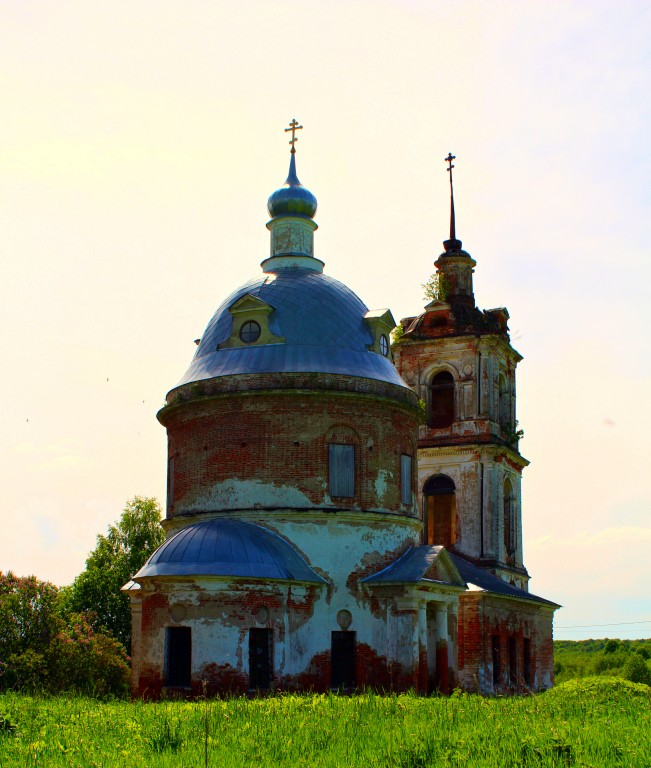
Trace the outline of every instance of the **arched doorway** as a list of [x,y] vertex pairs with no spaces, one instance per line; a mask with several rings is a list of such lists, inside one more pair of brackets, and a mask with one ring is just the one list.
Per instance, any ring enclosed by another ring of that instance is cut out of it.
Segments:
[[457,535],[456,524],[455,484],[451,478],[446,475],[440,474],[431,477],[427,480],[423,488],[425,523],[424,539],[426,544],[442,545],[449,549],[455,544]]

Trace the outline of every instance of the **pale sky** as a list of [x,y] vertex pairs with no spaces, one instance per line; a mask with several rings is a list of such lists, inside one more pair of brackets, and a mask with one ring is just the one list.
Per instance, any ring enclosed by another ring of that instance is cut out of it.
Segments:
[[189,363],[209,318],[225,295],[254,274],[268,252],[266,199],[285,179],[289,155],[284,128],[294,116],[304,125],[297,147],[298,178],[318,196],[316,255],[371,308],[389,307],[396,318],[417,314],[424,304],[422,289],[447,236],[448,192],[444,156],[454,152],[457,234],[476,260],[475,293],[479,307],[508,306],[513,345],[525,356],[518,369],[518,418],[526,434],[520,449],[531,462],[523,481],[525,556],[533,591],[565,605],[556,615],[556,638],[651,637],[650,333],[651,7],[647,2],[446,2],[408,1],[217,2],[213,0],[61,1],[4,0],[0,5],[0,86],[1,424],[0,568],[67,584],[82,570],[88,552],[134,493],[165,498],[166,438],[154,415]]

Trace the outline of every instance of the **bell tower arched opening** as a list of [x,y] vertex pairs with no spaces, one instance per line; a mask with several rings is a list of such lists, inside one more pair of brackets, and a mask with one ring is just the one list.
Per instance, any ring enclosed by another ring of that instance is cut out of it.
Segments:
[[513,558],[516,551],[516,532],[515,509],[515,496],[512,485],[508,478],[504,480],[503,493],[503,510],[504,544],[507,559]]
[[430,409],[428,425],[432,428],[443,428],[451,426],[455,419],[455,386],[453,377],[448,371],[441,371],[433,377],[430,387]]
[[455,494],[456,488],[453,480],[446,475],[440,474],[431,477],[427,480],[423,488],[425,525],[424,536],[426,544],[444,545],[447,549],[453,547],[457,539],[456,522],[456,511]]

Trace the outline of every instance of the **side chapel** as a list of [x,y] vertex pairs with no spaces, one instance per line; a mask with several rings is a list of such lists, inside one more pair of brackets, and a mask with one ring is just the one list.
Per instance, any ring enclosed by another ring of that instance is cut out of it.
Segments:
[[521,478],[528,461],[519,453],[514,373],[521,357],[509,341],[507,309],[479,310],[474,303],[473,274],[476,263],[456,237],[452,183],[453,155],[448,156],[451,196],[451,231],[436,265],[440,295],[418,315],[403,320],[389,343],[396,324],[389,309],[371,310],[347,287],[327,274],[314,252],[316,198],[297,178],[295,146],[298,123],[291,121],[289,178],[268,200],[270,251],[260,273],[223,300],[208,324],[187,372],[169,393],[158,417],[168,434],[167,539],[125,587],[132,609],[133,693],[140,696],[251,691],[357,689],[436,691],[462,690],[504,694],[549,688],[553,682],[552,621],[557,604],[531,594],[523,560]]

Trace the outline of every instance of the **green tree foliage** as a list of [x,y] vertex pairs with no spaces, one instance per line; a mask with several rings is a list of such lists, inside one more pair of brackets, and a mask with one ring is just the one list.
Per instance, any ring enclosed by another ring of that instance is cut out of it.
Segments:
[[616,639],[609,639],[606,643],[604,647],[604,652],[607,654],[615,653],[619,647],[619,641]]
[[94,632],[85,616],[72,614],[66,618],[59,613],[58,589],[50,583],[41,581],[32,576],[21,578],[10,572],[0,575],[0,689],[36,690],[54,693],[73,690],[100,695],[126,695],[129,687],[129,665],[125,650],[115,639],[102,632]]
[[5,574],[0,572],[0,660],[29,648],[39,651],[46,647],[57,628],[54,621],[58,587],[48,582],[39,581],[35,576],[19,577],[10,571]]
[[424,298],[429,301],[436,300],[445,301],[448,294],[448,286],[443,275],[439,273],[433,273],[422,286],[424,293]]
[[106,535],[98,535],[95,549],[90,554],[86,561],[86,570],[81,573],[64,593],[63,600],[66,612],[87,613],[94,631],[105,629],[128,649],[131,641],[131,626],[129,598],[119,590],[142,566],[155,549],[163,543],[165,536],[160,524],[161,510],[158,501],[154,498],[136,496],[128,501],[119,521],[109,527]]
[[129,661],[123,646],[113,637],[102,631],[96,632],[90,624],[88,615],[80,614],[71,614],[50,646],[48,656],[49,679],[48,686],[50,690],[62,691],[72,687],[76,690],[95,695],[104,696],[111,694],[120,696],[127,695],[129,688],[130,674]]
[[629,653],[629,654],[624,666],[624,675],[627,680],[636,683],[642,683],[651,686],[651,671],[644,658],[639,653]]
[[647,674],[651,675],[651,665],[646,658],[651,655],[651,640],[621,640],[611,639],[593,640],[579,641],[554,641],[554,668],[556,684],[577,678],[584,678],[592,676],[602,676],[623,678],[635,682],[645,682]]

